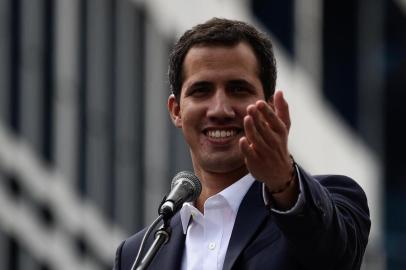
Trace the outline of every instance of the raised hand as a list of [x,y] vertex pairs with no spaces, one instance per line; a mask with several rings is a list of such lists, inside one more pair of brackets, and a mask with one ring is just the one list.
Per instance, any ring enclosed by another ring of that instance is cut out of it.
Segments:
[[277,191],[282,190],[292,178],[294,168],[292,162],[288,148],[288,136],[291,123],[290,120],[288,104],[284,98],[282,91],[277,91],[272,99],[268,102],[261,100],[247,107],[247,114],[244,119],[245,136],[240,139],[239,144],[242,152],[245,157],[245,162],[250,173],[258,180],[265,183],[271,193]]

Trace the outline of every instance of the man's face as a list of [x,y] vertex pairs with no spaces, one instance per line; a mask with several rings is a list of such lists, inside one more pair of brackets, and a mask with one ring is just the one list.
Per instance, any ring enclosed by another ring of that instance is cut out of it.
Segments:
[[247,106],[254,103],[260,99],[264,100],[264,93],[259,76],[258,64],[255,54],[248,44],[242,42],[234,46],[196,46],[191,48],[184,59],[183,68],[183,82],[179,104],[173,95],[168,99],[168,107],[175,125],[182,129],[185,138],[190,148],[194,168],[196,172],[203,171],[214,173],[236,173],[240,172],[241,176],[247,172],[242,154],[239,148],[239,139],[244,135],[243,122]]

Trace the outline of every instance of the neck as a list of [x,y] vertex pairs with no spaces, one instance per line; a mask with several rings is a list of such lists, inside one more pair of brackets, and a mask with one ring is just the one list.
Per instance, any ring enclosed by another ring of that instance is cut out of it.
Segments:
[[199,197],[195,203],[196,208],[204,214],[204,204],[207,199],[212,196],[220,192],[234,183],[248,173],[248,172],[245,166],[234,171],[225,173],[210,172],[201,170],[195,170],[196,175],[198,176],[201,182],[202,186],[202,191]]

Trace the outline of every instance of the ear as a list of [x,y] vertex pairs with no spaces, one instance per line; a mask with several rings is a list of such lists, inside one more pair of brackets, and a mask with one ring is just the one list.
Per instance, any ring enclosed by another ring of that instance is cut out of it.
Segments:
[[173,94],[171,94],[168,99],[168,103],[167,104],[169,113],[171,117],[171,119],[174,125],[178,128],[182,128],[182,124],[180,110],[180,106],[175,97]]

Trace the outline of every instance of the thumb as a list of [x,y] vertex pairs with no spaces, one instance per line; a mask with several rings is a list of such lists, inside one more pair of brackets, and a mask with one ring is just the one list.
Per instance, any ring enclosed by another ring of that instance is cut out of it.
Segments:
[[283,92],[281,91],[277,91],[274,95],[275,112],[278,117],[282,120],[288,130],[289,131],[291,124],[288,104],[283,95]]

